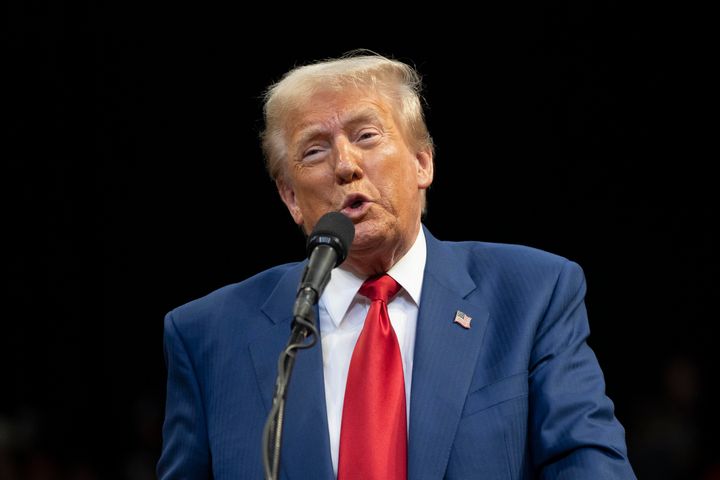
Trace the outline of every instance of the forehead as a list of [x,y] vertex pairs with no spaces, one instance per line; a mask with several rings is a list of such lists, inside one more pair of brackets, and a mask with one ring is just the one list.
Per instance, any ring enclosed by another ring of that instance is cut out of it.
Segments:
[[324,90],[316,92],[306,98],[301,99],[294,108],[289,111],[286,122],[286,130],[291,139],[295,139],[300,135],[310,130],[340,128],[351,122],[368,120],[388,124],[393,122],[392,108],[388,101],[377,93],[355,88],[347,88],[340,90]]

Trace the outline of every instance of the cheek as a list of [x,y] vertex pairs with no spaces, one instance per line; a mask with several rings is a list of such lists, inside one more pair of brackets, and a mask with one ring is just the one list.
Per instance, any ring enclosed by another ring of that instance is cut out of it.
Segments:
[[326,168],[318,166],[301,172],[295,176],[294,180],[295,186],[295,190],[299,197],[307,199],[314,199],[321,198],[326,195],[332,189],[333,179],[332,173]]
[[332,205],[333,191],[333,187],[321,178],[316,178],[312,179],[308,178],[303,183],[301,187],[299,184],[296,188],[296,196],[299,207],[307,214],[314,211],[326,211],[328,205]]
[[411,192],[417,189],[417,172],[413,163],[406,158],[396,158],[392,164],[387,167],[381,176],[382,181],[398,194],[404,194],[407,192]]

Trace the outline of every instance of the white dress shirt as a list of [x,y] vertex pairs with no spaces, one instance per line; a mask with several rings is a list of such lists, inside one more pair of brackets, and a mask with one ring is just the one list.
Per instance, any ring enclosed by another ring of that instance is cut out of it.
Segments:
[[[319,321],[322,346],[324,381],[331,454],[334,473],[337,475],[340,434],[345,390],[348,372],[353,350],[361,332],[370,304],[367,298],[357,293],[365,279],[341,268],[334,268],[330,280],[319,301]],[[401,285],[402,289],[389,303],[388,308],[391,323],[398,339],[403,365],[408,423],[409,428],[409,410],[414,348],[418,313],[426,256],[426,244],[422,226],[413,246],[387,273]]]

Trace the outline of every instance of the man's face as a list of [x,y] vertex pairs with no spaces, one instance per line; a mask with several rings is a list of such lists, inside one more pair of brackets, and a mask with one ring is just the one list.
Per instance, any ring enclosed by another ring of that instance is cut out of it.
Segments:
[[390,256],[390,266],[410,248],[420,227],[421,191],[431,184],[433,175],[432,156],[429,150],[414,151],[406,140],[403,131],[393,115],[390,105],[379,96],[357,89],[348,89],[340,92],[322,91],[308,98],[301,107],[291,112],[286,124],[286,139],[288,147],[288,158],[285,173],[277,182],[279,191],[294,220],[309,233],[321,216],[330,211],[340,211],[353,221],[356,231],[349,258],[371,262],[374,257]]

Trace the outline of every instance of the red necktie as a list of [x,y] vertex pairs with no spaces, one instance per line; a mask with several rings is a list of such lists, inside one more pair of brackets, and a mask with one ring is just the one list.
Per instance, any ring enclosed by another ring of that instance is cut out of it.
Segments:
[[338,480],[360,479],[365,480],[403,480],[407,478],[407,453],[406,400],[402,360],[396,335],[391,325],[386,304],[402,287],[388,275],[367,279],[358,292],[372,301],[363,328],[353,352],[348,375],[343,408],[339,453]]

